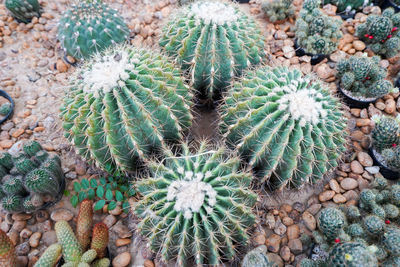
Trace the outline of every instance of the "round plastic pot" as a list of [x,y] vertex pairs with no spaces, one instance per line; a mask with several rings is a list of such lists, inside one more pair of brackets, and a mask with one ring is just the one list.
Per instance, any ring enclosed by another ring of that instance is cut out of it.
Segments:
[[15,104],[13,100],[4,90],[0,90],[0,96],[5,98],[10,102],[11,106],[10,110],[7,115],[6,114],[4,118],[0,120],[0,125],[10,118],[12,115],[14,110]]
[[324,59],[329,57],[329,55],[319,54],[313,54],[305,52],[306,51],[302,48],[298,46],[297,41],[296,39],[295,41],[295,48],[296,56],[300,57],[306,55],[311,57],[311,64],[314,65],[318,64],[319,63],[324,60]]
[[374,103],[377,99],[378,98],[362,100],[355,98],[350,94],[342,89],[339,84],[337,85],[338,91],[342,99],[350,108],[360,108],[358,109],[368,108],[368,107],[370,103]]
[[396,180],[400,178],[400,173],[392,170],[387,167],[384,163],[379,160],[380,157],[378,156],[380,155],[373,147],[369,149],[369,155],[372,157],[374,164],[375,165],[380,167],[380,173],[387,179],[392,180]]

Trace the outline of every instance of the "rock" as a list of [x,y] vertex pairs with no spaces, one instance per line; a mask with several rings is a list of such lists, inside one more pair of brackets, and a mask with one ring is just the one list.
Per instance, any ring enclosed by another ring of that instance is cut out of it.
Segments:
[[365,43],[359,40],[355,40],[353,43],[353,47],[358,51],[360,51],[364,50],[366,46]]
[[323,79],[327,79],[332,76],[333,76],[333,70],[326,64],[322,64],[317,67],[316,72],[319,78]]
[[356,180],[352,178],[346,178],[342,180],[340,184],[342,188],[346,190],[350,190],[354,189],[358,187],[358,183],[357,180]]
[[111,215],[108,215],[103,219],[103,223],[106,224],[108,228],[110,228],[115,224],[117,220],[115,216],[110,214]]
[[18,214],[13,214],[12,217],[13,220],[18,221],[24,221],[28,220],[32,218],[32,214],[20,213],[16,213]]
[[131,239],[127,238],[123,239],[117,239],[116,242],[115,241],[117,247],[119,247],[127,245],[131,243]]
[[316,228],[316,220],[312,214],[310,212],[306,211],[305,211],[302,216],[302,218],[306,226],[310,231],[314,231]]
[[253,238],[253,242],[255,246],[257,246],[265,244],[266,240],[265,235],[262,233],[258,232]]
[[293,47],[291,46],[284,46],[282,49],[283,52],[285,57],[289,59],[291,58],[295,55],[295,51]]
[[287,216],[282,219],[282,223],[286,226],[290,226],[293,225],[294,222],[293,219]]
[[58,59],[56,64],[56,68],[60,73],[67,72],[68,70],[68,65],[64,63],[61,59]]
[[380,167],[376,166],[371,166],[373,167],[366,167],[365,170],[366,170],[371,174],[376,174],[380,171]]
[[26,228],[24,229],[20,232],[20,237],[24,239],[28,238],[32,235],[32,231]]
[[332,199],[335,194],[335,191],[331,190],[326,190],[328,191],[325,191],[319,194],[319,201],[324,202],[325,202]]
[[274,232],[279,235],[282,235],[286,233],[287,228],[280,220],[280,218],[276,223],[275,225]]
[[373,166],[373,161],[369,154],[365,152],[358,152],[357,154],[357,158],[359,162],[360,162],[362,166],[366,167],[370,167]]
[[132,234],[127,226],[123,225],[122,222],[123,221],[119,221],[110,229],[113,231],[120,237],[118,238],[127,238],[132,236]]
[[25,243],[22,243],[16,246],[15,251],[18,256],[24,256],[28,254],[30,250],[30,246],[28,242],[23,242]]
[[34,232],[36,233],[33,233],[29,239],[29,245],[33,248],[34,248],[38,247],[40,242],[40,238],[42,237],[42,233],[38,232]]
[[287,229],[287,235],[289,240],[295,239],[299,238],[300,234],[300,229],[298,225],[295,224],[290,226]]
[[64,220],[65,221],[70,221],[74,216],[74,214],[70,211],[66,209],[62,208],[55,210],[51,213],[51,216],[50,216],[52,220],[57,222],[58,221]]
[[385,107],[384,111],[389,114],[391,114],[395,112],[396,110],[396,102],[391,98],[390,98],[385,101]]
[[50,246],[52,244],[57,243],[57,237],[55,231],[46,231],[48,232],[44,232],[42,238],[43,243],[47,246]]
[[278,252],[280,247],[281,237],[279,235],[273,234],[267,238],[267,239],[265,243],[268,249],[268,251],[276,253]]
[[293,240],[289,240],[288,245],[290,249],[293,254],[297,255],[301,253],[302,253],[303,249],[302,243],[300,239],[291,239]]
[[144,267],[155,267],[155,263],[154,265],[153,261],[146,259],[143,264]]
[[332,179],[329,181],[329,185],[331,189],[337,193],[340,193],[341,191],[341,189],[339,183],[335,180],[337,179]]
[[345,203],[347,201],[345,197],[341,194],[337,194],[333,197],[333,201],[338,204]]
[[27,223],[26,221],[15,221],[12,226],[12,230],[16,230],[14,231],[20,232],[26,227]]
[[17,256],[17,267],[23,267],[28,266],[28,257],[26,256]]
[[283,267],[284,265],[284,263],[281,257],[277,254],[272,253],[268,253],[267,256],[270,260],[271,261],[275,263],[279,267]]
[[113,267],[123,267],[128,266],[131,260],[131,256],[129,252],[125,252],[118,255],[113,259],[112,264]]
[[271,214],[267,214],[266,217],[266,221],[265,223],[269,229],[274,229],[275,227],[275,217]]
[[357,174],[361,174],[365,171],[364,170],[362,166],[359,161],[353,160],[355,161],[352,161],[350,165],[351,169],[352,172]]
[[342,195],[348,200],[346,201],[353,200],[357,200],[359,197],[356,191],[352,190],[350,190],[346,192]]
[[316,215],[319,211],[320,210],[322,205],[317,203],[316,204],[312,204],[307,210],[309,212],[313,215]]
[[290,248],[287,246],[283,246],[280,251],[280,255],[283,260],[287,262],[290,260]]

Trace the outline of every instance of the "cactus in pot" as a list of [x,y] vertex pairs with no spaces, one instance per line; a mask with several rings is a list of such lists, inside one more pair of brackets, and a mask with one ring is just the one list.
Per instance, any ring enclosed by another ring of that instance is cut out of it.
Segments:
[[294,16],[294,9],[293,7],[292,0],[267,0],[262,2],[262,9],[267,16],[269,20],[269,21],[273,23],[277,21],[281,21]]
[[28,23],[32,20],[33,16],[39,18],[41,13],[41,8],[39,3],[38,0],[6,0],[5,3],[6,8],[8,9],[17,20],[21,22]]
[[328,1],[324,1],[324,5],[329,3],[335,5],[337,8],[337,13],[340,14],[344,14],[349,15],[349,14],[353,15],[358,11],[369,5],[371,1],[369,0],[326,0]]

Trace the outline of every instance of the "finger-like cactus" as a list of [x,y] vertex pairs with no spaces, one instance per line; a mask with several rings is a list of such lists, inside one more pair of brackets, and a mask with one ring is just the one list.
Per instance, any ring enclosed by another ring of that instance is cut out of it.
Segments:
[[83,253],[80,245],[72,229],[68,223],[69,222],[63,221],[58,221],[55,225],[55,230],[57,237],[58,241],[62,247],[62,251],[63,257],[66,262],[73,262],[78,263]]
[[77,238],[84,252],[87,249],[90,243],[90,238],[93,221],[93,201],[89,200],[83,200],[80,205],[79,211],[77,219],[77,224],[76,228]]
[[40,16],[41,10],[38,0],[6,0],[5,3],[6,8],[8,9],[17,20],[21,22],[28,23],[32,20],[33,16],[39,18]]
[[251,210],[256,200],[257,196],[248,189],[252,179],[250,174],[239,171],[240,160],[237,156],[229,158],[225,149],[209,150],[206,143],[201,143],[197,153],[192,154],[186,144],[181,147],[183,151],[181,156],[166,158],[164,164],[150,163],[151,177],[145,178],[138,183],[138,189],[144,197],[135,208],[136,215],[141,218],[138,228],[141,234],[148,238],[151,249],[159,254],[163,261],[176,260],[178,266],[190,266],[207,264],[212,265],[218,265],[223,260],[232,260],[236,254],[235,246],[245,246],[249,238],[247,234],[247,228],[253,225],[255,217]]
[[263,37],[255,21],[240,11],[238,7],[228,2],[216,1],[198,1],[181,8],[177,14],[173,16],[163,31],[159,44],[169,55],[173,56],[186,74],[194,88],[205,98],[218,98],[229,85],[233,77],[240,76],[243,70],[262,61],[264,57],[264,46]]
[[118,11],[111,8],[100,0],[84,0],[72,6],[61,19],[58,28],[58,36],[66,53],[74,57],[81,59],[87,59],[93,54],[115,44],[123,42],[127,40],[129,36],[129,30],[122,17],[119,16]]
[[135,171],[144,160],[158,152],[166,150],[166,142],[181,140],[181,132],[190,126],[192,117],[190,113],[191,97],[188,88],[183,82],[179,71],[163,56],[152,51],[130,47],[117,47],[97,55],[78,71],[71,83],[71,90],[67,95],[62,112],[63,126],[66,131],[66,135],[75,145],[79,154],[110,173]]
[[109,238],[108,228],[104,223],[100,222],[101,223],[97,223],[93,228],[93,231],[91,245],[91,249],[95,250],[98,258],[103,258],[105,255],[105,253]]
[[322,83],[316,80],[312,80],[310,76],[303,76],[300,70],[283,67],[271,68],[265,67],[248,73],[240,83],[235,83],[231,93],[226,98],[221,113],[222,122],[220,126],[228,145],[238,150],[242,156],[256,172],[257,176],[261,178],[261,182],[267,182],[272,189],[281,189],[287,186],[299,187],[307,183],[314,183],[321,179],[323,175],[337,165],[337,160],[344,148],[344,134],[346,123],[339,101],[330,94],[328,89],[324,87]]
[[108,258],[105,258],[97,260],[93,263],[93,267],[109,267],[110,265],[110,260]]
[[16,257],[15,252],[14,245],[11,240],[4,231],[0,230],[0,266],[4,266],[11,267],[17,266]]
[[61,245],[59,244],[53,244],[48,247],[39,259],[33,266],[34,267],[54,267],[60,258],[61,257],[62,249]]

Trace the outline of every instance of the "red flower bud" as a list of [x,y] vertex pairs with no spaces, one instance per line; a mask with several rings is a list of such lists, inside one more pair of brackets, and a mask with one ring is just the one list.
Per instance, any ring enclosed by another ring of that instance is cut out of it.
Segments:
[[390,220],[385,220],[385,224],[390,224],[391,223]]
[[368,76],[364,79],[368,80],[372,79]]
[[391,31],[392,32],[396,31],[398,28],[397,27],[393,27]]
[[388,39],[392,37],[391,33],[390,35],[387,36]]
[[396,147],[398,145],[396,144],[392,144],[392,147]]
[[370,36],[367,34],[363,35],[368,38]]
[[375,38],[371,35],[367,37],[370,39],[372,39]]
[[335,241],[335,243],[340,243],[341,240],[338,238],[336,238]]

